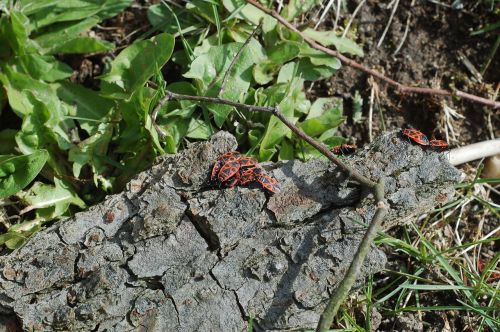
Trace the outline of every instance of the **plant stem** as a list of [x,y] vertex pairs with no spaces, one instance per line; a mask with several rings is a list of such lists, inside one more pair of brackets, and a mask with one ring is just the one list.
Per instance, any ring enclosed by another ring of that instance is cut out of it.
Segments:
[[340,306],[344,301],[348,295],[351,288],[354,283],[359,272],[368,253],[382,221],[388,210],[388,209],[383,200],[384,198],[384,182],[382,178],[374,189],[377,206],[374,216],[355,254],[347,272],[343,279],[333,293],[323,313],[320,318],[316,331],[323,332],[329,330]]

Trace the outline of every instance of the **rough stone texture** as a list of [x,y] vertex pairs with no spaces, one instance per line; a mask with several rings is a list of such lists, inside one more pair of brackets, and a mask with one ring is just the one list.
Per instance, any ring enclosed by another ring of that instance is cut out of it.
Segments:
[[[35,331],[63,330],[80,331],[245,331],[250,317],[256,330],[304,329],[315,326],[329,296],[344,274],[374,212],[373,197],[337,168],[323,160],[283,162],[265,166],[281,183],[282,192],[270,197],[257,188],[211,189],[206,184],[211,165],[218,155],[236,148],[234,136],[220,132],[207,142],[193,144],[180,154],[161,157],[153,168],[139,175],[129,183],[125,192],[108,197],[106,201],[38,233],[22,248],[0,258],[0,314],[9,325],[19,322],[24,330]],[[381,137],[363,150],[344,160],[374,180],[385,177],[387,203],[392,207],[384,225],[391,228],[446,201],[453,195],[453,184],[459,180],[459,172],[448,164],[443,153],[421,150],[392,133]],[[386,259],[382,252],[373,247],[355,285],[361,287],[366,275],[382,270]]]

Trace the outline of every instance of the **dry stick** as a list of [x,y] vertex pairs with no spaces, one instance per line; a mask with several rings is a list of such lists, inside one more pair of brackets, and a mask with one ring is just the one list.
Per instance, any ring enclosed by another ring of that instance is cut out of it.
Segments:
[[375,188],[375,196],[377,203],[377,209],[372,220],[369,225],[367,230],[353,258],[353,260],[346,274],[336,289],[335,292],[330,299],[323,313],[320,318],[316,331],[324,332],[329,330],[340,306],[342,304],[359,274],[363,262],[370,249],[372,243],[378,232],[379,227],[388,210],[383,200],[384,198],[384,182],[382,178]]
[[230,64],[224,75],[224,76],[222,80],[220,89],[217,95],[218,96],[220,97],[222,95],[224,91],[224,87],[226,83],[230,73],[237,60],[238,60],[241,55],[243,50],[244,50],[249,43],[251,39],[255,36],[256,33],[260,28],[262,24],[262,20],[258,26],[257,26],[246,40],[233,59]]
[[247,2],[261,10],[265,13],[273,17],[289,29],[297,33],[313,48],[324,52],[325,53],[338,58],[344,64],[357,69],[377,78],[396,88],[397,93],[413,93],[446,96],[454,96],[476,102],[491,107],[495,109],[500,108],[500,102],[474,95],[458,90],[453,90],[437,89],[422,87],[413,87],[404,85],[372,69],[368,68],[336,51],[323,46],[319,44],[304,34],[275,11],[265,7],[256,1],[254,0],[246,0]]
[[160,108],[169,100],[190,100],[194,101],[215,103],[228,105],[252,111],[270,113],[277,117],[298,136],[307,142],[319,151],[335,164],[347,172],[349,176],[363,185],[368,187],[374,192],[377,208],[368,228],[355,254],[348,271],[330,299],[326,308],[321,316],[318,324],[317,331],[323,332],[328,330],[332,323],[337,313],[338,309],[348,295],[353,285],[372,244],[374,238],[378,232],[379,226],[388,210],[384,202],[384,183],[382,177],[377,184],[340,160],[323,144],[316,141],[291,122],[277,107],[261,106],[257,106],[239,103],[217,97],[193,96],[174,93],[166,90],[166,95],[161,99],[153,111],[153,114],[157,114]]
[[335,164],[348,173],[348,175],[360,183],[370,188],[375,188],[377,184],[340,160],[331,152],[327,146],[313,139],[289,120],[286,117],[277,107],[263,106],[258,106],[240,103],[217,97],[196,96],[179,94],[168,91],[165,91],[166,95],[161,99],[155,107],[152,113],[153,115],[157,114],[163,105],[170,100],[187,100],[229,105],[234,107],[251,111],[270,113],[278,118],[298,136],[319,151]]

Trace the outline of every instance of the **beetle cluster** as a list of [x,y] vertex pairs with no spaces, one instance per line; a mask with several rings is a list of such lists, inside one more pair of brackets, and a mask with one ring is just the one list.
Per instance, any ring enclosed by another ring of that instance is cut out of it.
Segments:
[[428,139],[425,134],[416,129],[411,128],[407,128],[400,131],[403,135],[411,140],[416,143],[423,146],[428,146],[441,149],[445,149],[448,148],[448,143],[442,140],[435,139],[431,140]]
[[266,190],[271,193],[276,193],[280,191],[279,185],[277,180],[266,173],[265,170],[260,167],[254,158],[243,156],[237,151],[232,151],[219,156],[212,168],[210,178],[211,183],[220,187],[222,186],[229,188],[239,184],[244,186],[256,183]]

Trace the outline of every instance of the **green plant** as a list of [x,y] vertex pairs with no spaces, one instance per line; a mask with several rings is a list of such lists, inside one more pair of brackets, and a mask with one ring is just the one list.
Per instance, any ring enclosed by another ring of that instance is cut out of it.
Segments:
[[[304,87],[305,82],[328,78],[340,68],[340,61],[308,46],[299,35],[282,27],[272,18],[244,2],[225,0],[220,2],[192,1],[183,7],[171,6],[164,1],[149,8],[148,15],[152,28],[143,38],[162,32],[151,38],[138,40],[123,50],[109,63],[107,71],[98,78],[100,89],[96,91],[71,82],[72,69],[55,56],[61,54],[113,52],[114,44],[88,36],[89,32],[98,22],[117,14],[130,4],[129,0],[110,0],[103,2],[84,0],[70,2],[25,0],[3,3],[0,21],[0,41],[9,47],[1,49],[0,80],[4,93],[0,99],[3,112],[12,112],[23,121],[20,127],[1,128],[0,137],[5,137],[8,144],[2,147],[4,157],[35,155],[45,149],[47,158],[44,167],[32,168],[29,180],[11,185],[7,178],[2,178],[5,196],[15,194],[22,205],[23,224],[35,225],[70,214],[72,205],[80,207],[97,202],[107,192],[119,191],[130,178],[150,165],[158,154],[175,153],[188,140],[206,139],[220,128],[235,133],[242,148],[262,160],[319,157],[319,153],[312,147],[299,141],[284,124],[269,114],[258,114],[236,110],[233,106],[185,101],[169,101],[158,111],[158,125],[166,135],[160,138],[149,114],[166,89],[173,92],[203,96],[219,96],[232,101],[261,105],[277,105],[283,114],[308,134],[331,147],[344,143],[344,138],[336,136],[336,127],[344,121],[341,99],[330,97],[320,98],[312,103],[307,99]],[[308,29],[308,35],[327,44],[332,44],[342,51],[362,56],[362,49],[352,41],[327,32],[318,32]],[[299,15],[315,4],[312,0],[304,6],[292,1],[285,9],[291,18]],[[162,69],[171,58],[184,78],[171,81],[172,68]],[[248,38],[262,20],[262,38]],[[175,36],[182,42],[173,53]],[[18,191],[28,186],[36,176],[36,182],[23,191]],[[236,61],[230,61],[238,53]]]

